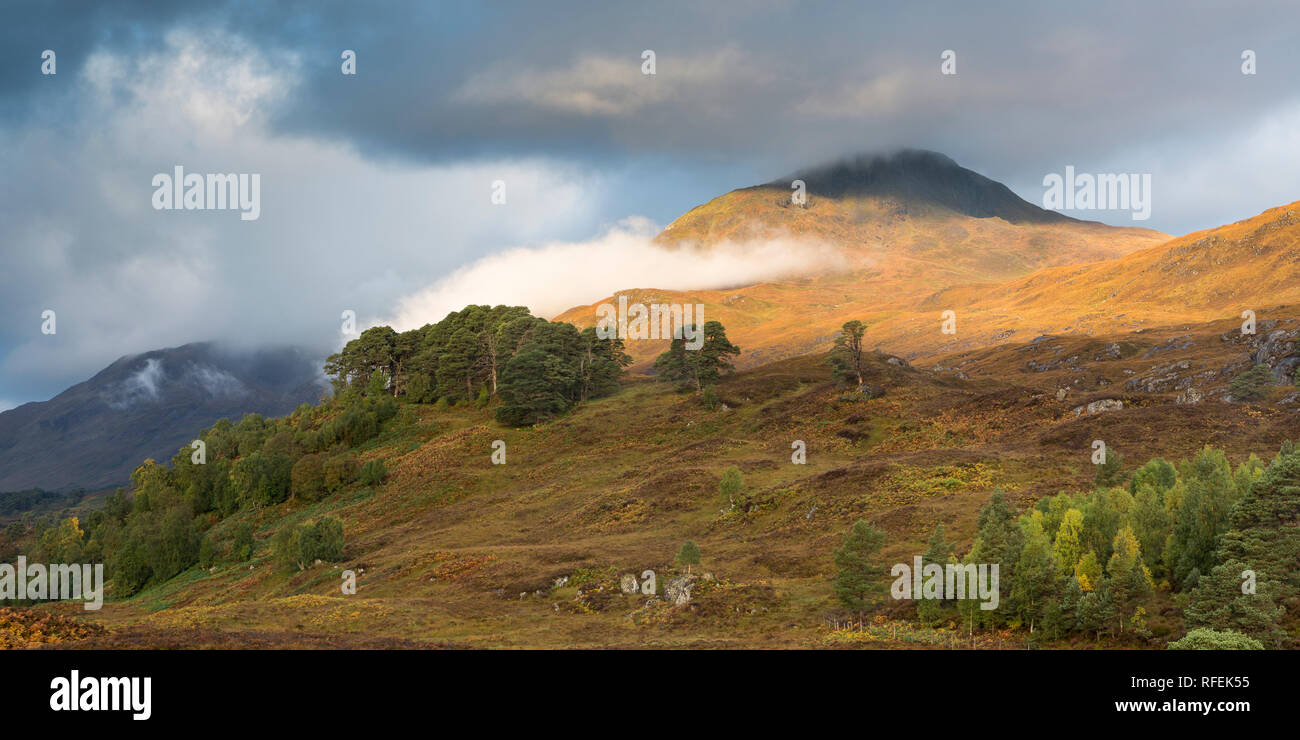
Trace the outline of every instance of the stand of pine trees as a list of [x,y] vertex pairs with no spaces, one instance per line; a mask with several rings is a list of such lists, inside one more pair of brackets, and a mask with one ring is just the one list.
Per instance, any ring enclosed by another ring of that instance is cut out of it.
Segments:
[[367,394],[384,393],[419,403],[479,401],[482,405],[497,397],[502,403],[495,416],[503,423],[519,427],[556,417],[582,401],[609,395],[618,390],[618,379],[631,361],[620,338],[600,339],[593,326],[581,331],[566,322],[551,322],[532,316],[525,307],[471,305],[434,324],[399,333],[386,326],[370,328],[326,361],[325,371],[332,376],[337,395],[363,388]]

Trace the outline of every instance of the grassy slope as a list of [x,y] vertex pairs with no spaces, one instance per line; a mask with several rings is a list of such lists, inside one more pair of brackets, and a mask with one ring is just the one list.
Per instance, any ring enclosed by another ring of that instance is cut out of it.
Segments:
[[[816,355],[771,364],[733,375],[719,388],[729,411],[707,412],[694,399],[649,382],[633,382],[622,394],[586,405],[567,417],[534,429],[506,430],[491,422],[491,408],[407,406],[381,437],[362,447],[363,458],[386,457],[391,477],[379,489],[353,488],[315,505],[280,505],[257,514],[259,545],[253,565],[223,564],[210,573],[196,569],[89,617],[111,628],[107,637],[82,641],[86,646],[204,645],[562,647],[660,646],[805,647],[827,644],[825,621],[838,611],[829,588],[832,551],[854,519],[870,519],[889,532],[883,562],[909,562],[938,521],[964,549],[971,542],[976,512],[996,484],[1005,487],[1019,508],[1059,490],[1088,490],[1092,439],[1104,439],[1133,465],[1153,456],[1185,458],[1207,443],[1226,448],[1235,464],[1252,452],[1268,458],[1283,438],[1300,438],[1300,416],[1290,406],[1207,403],[1193,407],[1174,405],[1173,394],[1125,393],[1120,381],[1186,355],[1210,364],[1230,362],[1236,350],[1218,341],[1214,324],[1193,330],[1194,347],[1149,354],[1168,338],[1189,336],[1181,327],[1128,337],[1122,359],[1093,360],[1104,340],[1065,337],[944,358],[969,376],[900,367],[873,356],[872,382],[890,387],[885,398],[844,402]],[[685,538],[699,542],[707,570],[722,582],[687,608],[650,610],[628,618],[645,600],[617,594],[591,614],[575,604],[576,587],[553,588],[554,579],[586,570],[608,579],[625,572],[658,571],[661,589],[672,573],[671,558]],[[272,571],[267,539],[279,524],[332,512],[345,520],[348,562],[316,565],[291,576]],[[745,516],[721,513],[716,486],[723,470],[734,463],[765,505]],[[1105,396],[1126,400],[1123,410],[1075,418],[1072,407]],[[1080,362],[1042,373],[1025,370],[1028,357],[1079,356]],[[1178,628],[1165,593],[1151,621],[1157,634]],[[357,596],[340,595],[340,569],[362,570]],[[808,465],[790,463],[790,444],[797,438],[807,442]],[[491,442],[507,441],[507,465],[490,465]],[[890,602],[884,613],[905,618],[912,606]],[[893,628],[874,644],[906,644]],[[1054,392],[1061,385],[1072,390],[1063,401]],[[228,533],[238,517],[219,525]]]

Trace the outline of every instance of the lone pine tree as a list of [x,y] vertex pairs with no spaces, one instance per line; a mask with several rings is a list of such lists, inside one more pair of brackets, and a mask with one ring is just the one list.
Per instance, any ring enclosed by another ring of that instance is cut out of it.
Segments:
[[844,606],[855,612],[863,612],[873,607],[874,597],[882,589],[884,568],[872,561],[883,545],[885,533],[864,521],[858,520],[834,554],[834,563],[839,569],[833,584],[834,593]]
[[682,332],[682,336],[673,339],[668,350],[655,359],[655,367],[662,381],[677,382],[701,393],[705,386],[716,382],[723,372],[735,369],[729,358],[740,354],[742,350],[728,340],[723,325],[717,321],[708,321],[704,324],[702,345],[698,350],[687,349],[685,337],[694,334],[694,326]]
[[836,339],[826,363],[831,367],[832,376],[838,383],[856,383],[857,389],[862,390],[864,386],[863,338],[867,325],[859,320],[852,320],[843,324],[841,333]]

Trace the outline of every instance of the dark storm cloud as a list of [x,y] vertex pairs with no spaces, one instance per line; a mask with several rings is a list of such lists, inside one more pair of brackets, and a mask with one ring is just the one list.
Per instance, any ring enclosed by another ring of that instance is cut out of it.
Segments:
[[[225,29],[263,47],[291,50],[303,58],[303,85],[275,122],[280,128],[345,138],[370,151],[435,160],[480,155],[535,154],[598,158],[641,152],[716,162],[761,161],[775,172],[861,149],[911,144],[945,151],[975,164],[1001,163],[1013,173],[1040,169],[1045,158],[1083,160],[1177,132],[1234,129],[1295,94],[1289,73],[1300,65],[1291,30],[1300,14],[1291,3],[1193,3],[1177,6],[1108,2],[1073,5],[1050,3],[537,3],[133,3],[38,6],[4,27],[6,63],[0,82],[9,115],[40,92],[41,79],[28,73],[39,49],[61,47],[61,64],[79,64],[94,46],[129,52],[153,44],[176,25]],[[346,48],[358,51],[360,75],[341,85],[338,52]],[[1238,56],[1247,47],[1259,53],[1261,74],[1243,81]],[[939,77],[939,53],[946,48],[958,52],[958,75]],[[657,51],[659,72],[651,79],[638,74],[642,49]]]

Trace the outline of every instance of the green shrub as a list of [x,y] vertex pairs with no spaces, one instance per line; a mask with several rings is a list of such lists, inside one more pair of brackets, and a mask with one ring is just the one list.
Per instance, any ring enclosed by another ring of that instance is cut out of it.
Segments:
[[1123,471],[1123,458],[1122,453],[1106,448],[1103,462],[1098,465],[1094,480],[1095,486],[1099,488],[1118,486],[1124,483],[1126,477]]
[[213,540],[209,537],[204,537],[200,544],[198,558],[198,562],[199,566],[206,569],[212,567],[215,561],[216,555],[216,549]]
[[687,540],[680,549],[675,559],[678,564],[685,565],[689,574],[691,566],[700,564],[701,558],[701,553],[697,545],[692,540]]
[[276,534],[273,539],[273,552],[276,565],[282,570],[291,571],[304,569],[318,559],[329,562],[336,562],[343,559],[344,537],[342,524],[340,520],[334,517],[324,517],[313,523],[286,524]]
[[294,464],[291,474],[291,488],[293,497],[309,501],[315,501],[322,497],[326,491],[324,467],[324,456],[319,454],[310,454],[302,457]]
[[720,499],[723,504],[731,508],[743,506],[745,502],[743,491],[744,487],[743,478],[740,471],[737,467],[731,466],[723,474],[719,486]]
[[358,405],[350,407],[326,425],[324,438],[330,442],[341,442],[349,447],[354,447],[372,438],[378,434],[378,421],[375,414]]
[[317,558],[327,562],[337,562],[344,559],[344,535],[342,522],[337,517],[327,516],[318,520],[314,527],[314,542],[315,550],[310,554],[313,560]]
[[374,403],[373,410],[377,424],[381,424],[386,421],[395,417],[398,411],[398,402],[391,396],[385,395]]
[[299,525],[285,524],[275,534],[272,539],[272,551],[274,562],[279,569],[285,571],[292,571],[304,567],[299,556]]
[[711,411],[715,410],[718,405],[718,397],[714,386],[710,385],[705,388],[702,395],[702,401],[705,408]]
[[1251,401],[1260,399],[1265,395],[1274,382],[1272,373],[1267,365],[1259,364],[1235,377],[1229,384],[1229,392],[1233,399]]
[[310,453],[320,451],[322,439],[321,433],[315,430],[307,430],[300,432],[297,436],[297,443],[304,451]]
[[109,563],[115,585],[114,592],[116,596],[126,597],[137,593],[145,584],[151,576],[151,572],[144,545],[138,532],[128,534],[127,538],[117,548]]
[[376,369],[371,375],[367,384],[366,395],[372,397],[376,397],[386,394],[389,380],[383,370]]
[[147,540],[146,551],[148,555],[150,568],[158,581],[164,581],[191,567],[198,561],[199,539],[194,530],[192,516],[185,510],[174,507],[163,516],[160,529]]
[[358,464],[356,458],[349,453],[328,458],[323,465],[323,472],[325,488],[330,493],[336,493],[357,479],[358,471]]
[[1262,650],[1263,646],[1261,642],[1238,632],[1230,631],[1218,631],[1206,628],[1198,628],[1190,631],[1181,639],[1168,644],[1167,648],[1173,650]]
[[359,479],[362,484],[368,486],[380,485],[385,479],[387,474],[384,458],[380,458],[366,462],[360,467],[359,474]]
[[246,522],[241,522],[234,528],[231,554],[234,560],[241,562],[249,560],[252,556],[254,543],[252,525]]

